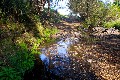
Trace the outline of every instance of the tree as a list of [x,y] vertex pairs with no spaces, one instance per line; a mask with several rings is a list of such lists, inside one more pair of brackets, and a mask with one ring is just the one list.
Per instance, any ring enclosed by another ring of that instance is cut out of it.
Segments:
[[115,0],[114,3],[115,5],[120,6],[120,1],[119,0]]
[[98,0],[70,0],[69,5],[69,7],[72,11],[73,9],[73,12],[77,13],[76,12],[80,14],[81,17],[84,21],[86,25],[87,23],[87,27],[102,26],[102,25],[104,22],[105,18],[104,18],[106,15],[107,8],[103,2]]
[[3,19],[4,17],[4,20],[7,19],[11,18],[10,19],[10,20],[15,21],[21,21],[19,22],[24,21],[23,18],[26,19],[28,19],[28,14],[32,14],[30,13],[35,14],[36,14],[36,13],[40,15],[38,16],[40,16],[44,7],[46,2],[48,3],[48,15],[50,11],[50,1],[48,0],[0,0],[0,16],[1,14]]
[[33,9],[37,11],[38,14],[42,14],[41,13],[44,9],[45,4],[48,3],[48,15],[50,12],[50,0],[32,0]]
[[29,0],[1,0],[0,3],[0,7],[1,13],[0,14],[5,15],[3,17],[9,18],[7,17],[9,17],[13,19],[15,19],[15,21],[18,21],[21,15],[28,14],[31,10],[31,5]]

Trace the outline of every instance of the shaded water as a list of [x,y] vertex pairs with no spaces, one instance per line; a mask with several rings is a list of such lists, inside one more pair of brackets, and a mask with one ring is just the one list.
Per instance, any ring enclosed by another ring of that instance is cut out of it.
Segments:
[[[37,59],[37,61],[35,67],[31,73],[31,74],[33,77],[29,79],[36,80],[61,80],[59,79],[66,80],[96,80],[97,78],[94,73],[91,72],[89,63],[86,61],[81,59],[76,56],[70,55],[75,53],[70,53],[69,51],[71,46],[78,43],[79,41],[79,39],[77,38],[65,38],[67,39],[63,39],[59,41],[55,44],[49,45],[49,47],[47,46],[41,49],[42,55],[41,53]],[[24,79],[26,80],[29,78]]]
[[[60,77],[61,78],[63,78],[69,80],[94,80],[96,78],[94,74],[91,72],[90,71],[90,66],[88,62],[81,60],[83,59],[78,59],[77,57],[71,56],[71,54],[73,55],[74,53],[69,53],[69,51],[70,47],[80,41],[79,40],[78,38],[67,38],[63,40],[60,40],[60,41],[53,45],[48,48],[42,48],[41,50],[42,54],[40,55],[39,56],[43,63],[44,63],[46,71],[50,73],[51,74],[53,74]],[[54,79],[54,78],[51,77],[51,79],[55,80]]]
[[[41,60],[42,60],[46,67],[46,69],[47,69],[52,73],[60,76],[64,76],[64,75],[63,71],[67,69],[70,63],[70,56],[68,52],[70,45],[74,44],[76,42],[74,41],[73,43],[73,40],[69,38],[65,39],[67,40],[62,40],[58,42],[57,43],[57,44],[50,46],[52,47],[46,48],[41,49],[42,54],[40,55],[39,55]],[[51,66],[53,67],[48,67]]]

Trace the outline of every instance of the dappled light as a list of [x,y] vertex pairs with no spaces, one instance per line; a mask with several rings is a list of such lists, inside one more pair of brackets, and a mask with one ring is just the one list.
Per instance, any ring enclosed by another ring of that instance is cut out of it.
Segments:
[[0,80],[120,80],[120,0],[1,0],[0,3]]

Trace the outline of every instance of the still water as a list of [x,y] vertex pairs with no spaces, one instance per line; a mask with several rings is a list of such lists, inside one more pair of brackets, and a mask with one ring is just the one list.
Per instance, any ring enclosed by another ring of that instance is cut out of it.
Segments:
[[[77,43],[78,45],[79,39],[77,38],[73,38],[72,37],[68,38],[62,39],[57,42],[54,44],[45,46],[42,48],[41,49],[41,54],[39,56],[37,55],[35,63],[35,65],[32,71],[28,71],[25,75],[24,80],[101,80],[92,72],[94,71],[91,71],[89,62],[85,60],[82,59],[76,55],[75,57],[74,52],[70,52],[72,46],[76,45]],[[78,54],[80,54],[79,52]]]
[[[89,63],[80,59],[76,58],[77,56],[75,57],[70,55],[73,53],[69,53],[70,47],[73,45],[78,43],[79,41],[79,39],[77,38],[65,38],[67,39],[63,39],[59,41],[55,44],[54,44],[51,46],[46,48],[42,48],[41,50],[42,54],[40,55],[39,56],[40,60],[41,59],[45,66],[45,70],[51,74],[55,74],[53,75],[58,76],[61,78],[64,78],[66,80],[96,80],[95,75],[91,72],[90,71],[90,67]],[[60,79],[56,79],[51,77],[50,76],[51,80],[58,80]]]
[[[63,71],[68,69],[68,67],[70,63],[70,56],[68,52],[69,49],[71,45],[75,43],[75,41],[76,43],[78,39],[76,37],[76,40],[72,40],[71,38],[68,38],[64,40],[61,40],[54,45],[49,48],[42,48],[41,50],[42,54],[40,55],[39,55],[41,60],[42,60],[46,67],[46,70],[47,68],[50,72],[60,76],[63,76],[64,75]],[[49,66],[52,66],[50,69]]]

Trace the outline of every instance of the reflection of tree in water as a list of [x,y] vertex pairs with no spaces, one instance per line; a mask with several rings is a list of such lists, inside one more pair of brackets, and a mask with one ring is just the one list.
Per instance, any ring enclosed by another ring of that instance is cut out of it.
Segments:
[[[73,55],[70,55],[68,49],[66,53],[66,49],[70,47],[67,47],[71,45],[75,43],[71,39],[71,42],[69,38],[68,40],[66,40],[58,42],[58,44],[56,46],[61,48],[55,48],[55,51],[54,48],[52,45],[51,47],[53,47],[52,50],[53,48],[54,52],[48,54],[49,51],[50,52],[51,52],[51,48],[46,49],[44,47],[42,51],[43,52],[47,52],[47,53],[44,53],[40,55],[40,57],[45,65],[47,69],[45,69],[49,72],[51,73],[49,74],[53,74],[62,78],[69,79],[82,79],[80,80],[85,79],[97,79],[97,75],[96,77],[95,75],[90,68],[89,62],[85,61],[80,58],[77,58],[77,55],[76,58],[72,52],[71,54],[73,54]],[[56,52],[57,49],[58,53],[59,54],[53,53]],[[66,55],[61,55],[63,54],[68,54]],[[66,41],[68,42],[63,42]],[[49,64],[46,64],[47,63]],[[52,79],[52,76],[51,77]]]

